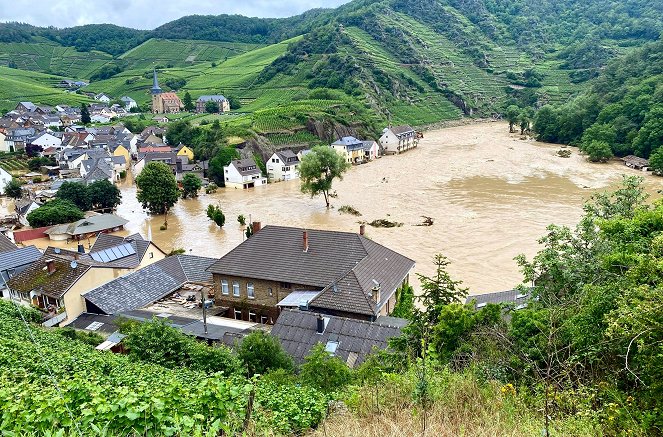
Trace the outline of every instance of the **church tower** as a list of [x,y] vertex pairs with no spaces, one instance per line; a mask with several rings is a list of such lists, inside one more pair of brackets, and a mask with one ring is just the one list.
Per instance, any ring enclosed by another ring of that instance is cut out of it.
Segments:
[[162,89],[159,87],[156,70],[155,68],[153,71],[153,85],[151,89],[152,101],[152,113],[163,113],[164,111],[161,97]]

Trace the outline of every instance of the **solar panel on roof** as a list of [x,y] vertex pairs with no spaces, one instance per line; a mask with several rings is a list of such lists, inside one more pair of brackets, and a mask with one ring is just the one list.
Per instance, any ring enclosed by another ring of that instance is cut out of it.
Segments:
[[124,243],[124,244],[94,252],[89,255],[96,261],[101,262],[109,262],[117,260],[136,253],[133,247],[130,243]]
[[93,322],[85,328],[86,330],[95,331],[102,327],[103,325],[103,323],[99,322]]

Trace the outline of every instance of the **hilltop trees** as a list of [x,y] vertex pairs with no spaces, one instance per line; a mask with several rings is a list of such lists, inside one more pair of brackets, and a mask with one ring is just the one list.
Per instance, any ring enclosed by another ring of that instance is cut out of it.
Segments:
[[330,191],[332,187],[333,180],[337,178],[342,179],[344,172],[348,170],[350,166],[340,154],[336,152],[333,148],[325,146],[318,146],[312,148],[311,152],[303,157],[300,167],[301,191],[309,194],[313,197],[322,194],[325,200],[328,209],[330,206]]
[[172,172],[171,168],[166,164],[161,162],[149,162],[136,178],[136,184],[138,189],[137,200],[141,203],[143,207],[149,210],[150,214],[164,214],[177,203],[179,196],[179,191],[175,177]]

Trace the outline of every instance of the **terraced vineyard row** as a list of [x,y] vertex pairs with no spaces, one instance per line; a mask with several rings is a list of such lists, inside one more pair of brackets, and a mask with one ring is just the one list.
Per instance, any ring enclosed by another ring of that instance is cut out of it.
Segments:
[[314,135],[305,131],[300,132],[292,133],[282,133],[266,134],[265,137],[274,145],[284,145],[305,144],[320,143],[320,139]]

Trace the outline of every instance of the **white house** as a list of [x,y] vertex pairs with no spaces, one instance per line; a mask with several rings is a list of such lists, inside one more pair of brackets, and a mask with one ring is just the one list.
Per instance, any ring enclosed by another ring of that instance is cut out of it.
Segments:
[[380,145],[382,146],[384,154],[398,154],[416,147],[418,143],[417,135],[412,127],[405,125],[404,126],[388,127],[383,130],[383,134],[380,139]]
[[94,115],[91,117],[91,121],[97,123],[107,123],[111,121],[111,119],[109,116],[105,115],[97,114],[98,115]]
[[0,194],[4,195],[5,193],[5,188],[8,183],[12,180],[12,175],[2,168],[0,166]]
[[27,215],[41,206],[41,205],[33,200],[20,200],[15,203],[15,207],[18,217],[20,223],[25,226],[29,226],[29,222],[27,220]]
[[124,109],[128,111],[129,111],[133,108],[137,108],[137,102],[133,99],[132,98],[127,96],[124,96],[120,98],[120,99],[124,105]]
[[109,103],[111,100],[111,98],[107,95],[105,93],[101,93],[94,96],[94,100],[100,101],[105,103]]
[[60,148],[62,143],[62,139],[48,132],[45,132],[39,136],[35,139],[30,142],[32,145],[36,145],[40,146],[45,149],[49,147]]
[[224,170],[225,186],[231,188],[241,188],[245,189],[266,184],[267,180],[262,175],[261,171],[257,166],[253,158],[246,158],[248,159],[234,160],[227,166],[222,167]]
[[365,160],[371,161],[379,157],[379,147],[377,143],[377,142],[370,140],[366,141],[363,141],[364,147],[364,152]]
[[266,164],[268,181],[286,181],[299,178],[299,170],[298,172],[300,161],[298,156],[288,149],[276,152],[269,159]]
[[10,151],[8,146],[5,141],[6,135],[2,132],[0,132],[0,151],[3,152],[8,152]]

